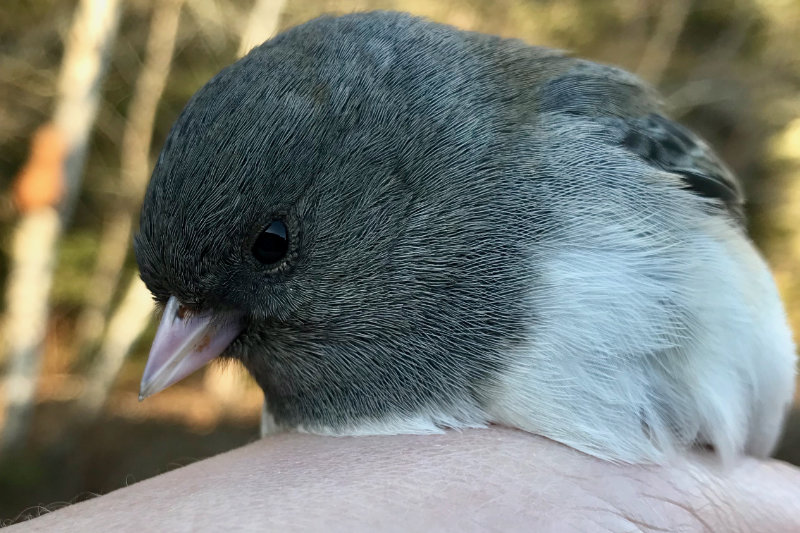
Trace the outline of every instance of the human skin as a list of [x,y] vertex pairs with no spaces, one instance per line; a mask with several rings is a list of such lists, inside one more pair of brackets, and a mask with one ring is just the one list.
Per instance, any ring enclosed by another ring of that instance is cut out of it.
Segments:
[[800,531],[800,470],[780,462],[745,458],[723,469],[711,455],[696,454],[667,466],[638,466],[609,464],[548,440],[519,431],[495,428],[423,436],[325,437],[300,434],[277,435],[11,527],[11,531],[210,531],[504,531],[571,532],[676,531],[765,532]]

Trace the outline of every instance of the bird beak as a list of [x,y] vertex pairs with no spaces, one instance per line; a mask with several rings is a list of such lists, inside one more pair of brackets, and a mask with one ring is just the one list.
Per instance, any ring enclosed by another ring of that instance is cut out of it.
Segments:
[[175,297],[170,297],[160,322],[141,381],[139,399],[141,400],[166,388],[191,374],[221,354],[239,334],[242,329],[239,316],[231,315],[222,320],[213,314],[190,315]]

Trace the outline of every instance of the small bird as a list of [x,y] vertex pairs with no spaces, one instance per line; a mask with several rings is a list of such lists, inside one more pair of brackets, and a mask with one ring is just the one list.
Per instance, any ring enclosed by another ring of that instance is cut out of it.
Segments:
[[141,398],[156,393],[218,357],[242,362],[264,392],[268,412],[276,427],[328,435],[419,434],[500,424],[536,433],[605,460],[636,463],[663,462],[696,446],[712,448],[724,462],[742,454],[766,457],[775,446],[794,387],[795,347],[773,278],[745,232],[742,190],[733,174],[702,139],[666,116],[657,93],[630,73],[515,40],[459,30],[402,13],[374,12],[316,19],[276,36],[220,72],[191,98],[166,139],[145,197],[135,247],[141,277],[164,311],[142,380]]

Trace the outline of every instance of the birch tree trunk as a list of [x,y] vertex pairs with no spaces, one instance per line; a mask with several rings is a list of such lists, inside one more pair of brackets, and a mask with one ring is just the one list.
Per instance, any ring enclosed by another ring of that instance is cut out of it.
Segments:
[[94,351],[104,329],[111,300],[117,286],[124,262],[130,247],[130,239],[133,221],[147,183],[150,168],[149,153],[157,107],[165,86],[174,50],[182,1],[174,0],[154,2],[144,61],[135,85],[128,111],[120,149],[120,177],[118,202],[103,227],[97,257],[97,262],[90,285],[93,289],[77,322],[75,347],[78,354]]
[[100,88],[105,75],[109,54],[117,32],[120,11],[119,0],[80,0],[65,44],[52,129],[64,151],[59,163],[51,171],[50,180],[64,196],[51,198],[48,206],[37,203],[21,205],[22,217],[14,231],[6,304],[6,319],[3,325],[4,355],[8,365],[0,396],[0,403],[5,412],[0,447],[5,450],[18,447],[25,441],[35,398],[36,383],[41,364],[43,341],[45,337],[49,311],[48,298],[51,286],[58,239],[73,210],[81,185],[89,134],[96,117],[100,96]]
[[663,4],[654,33],[645,48],[636,73],[655,87],[659,84],[673,55],[680,36],[685,26],[688,16],[691,11],[693,0],[672,0]]
[[[184,0],[156,0],[154,4],[144,59],[129,108],[121,146],[120,188],[122,199],[103,228],[95,273],[92,282],[93,292],[78,322],[78,349],[85,352],[95,347],[104,330],[112,296],[119,282],[125,259],[130,248],[133,223],[146,188],[150,172],[150,148],[158,103],[163,93],[170,70],[179,26],[180,14]],[[89,371],[87,388],[78,405],[93,416],[102,406],[131,346],[148,324],[152,309],[152,301],[144,285],[135,277],[127,288],[121,304],[110,321],[107,336],[103,341],[97,362]]]

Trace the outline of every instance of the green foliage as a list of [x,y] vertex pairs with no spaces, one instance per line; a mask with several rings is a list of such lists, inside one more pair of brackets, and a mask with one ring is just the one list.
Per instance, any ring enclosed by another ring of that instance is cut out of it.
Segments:
[[97,234],[88,230],[76,230],[65,234],[61,242],[59,257],[54,275],[51,299],[54,306],[62,306],[76,309],[80,307],[84,301],[89,288],[90,275],[94,268],[97,248]]

